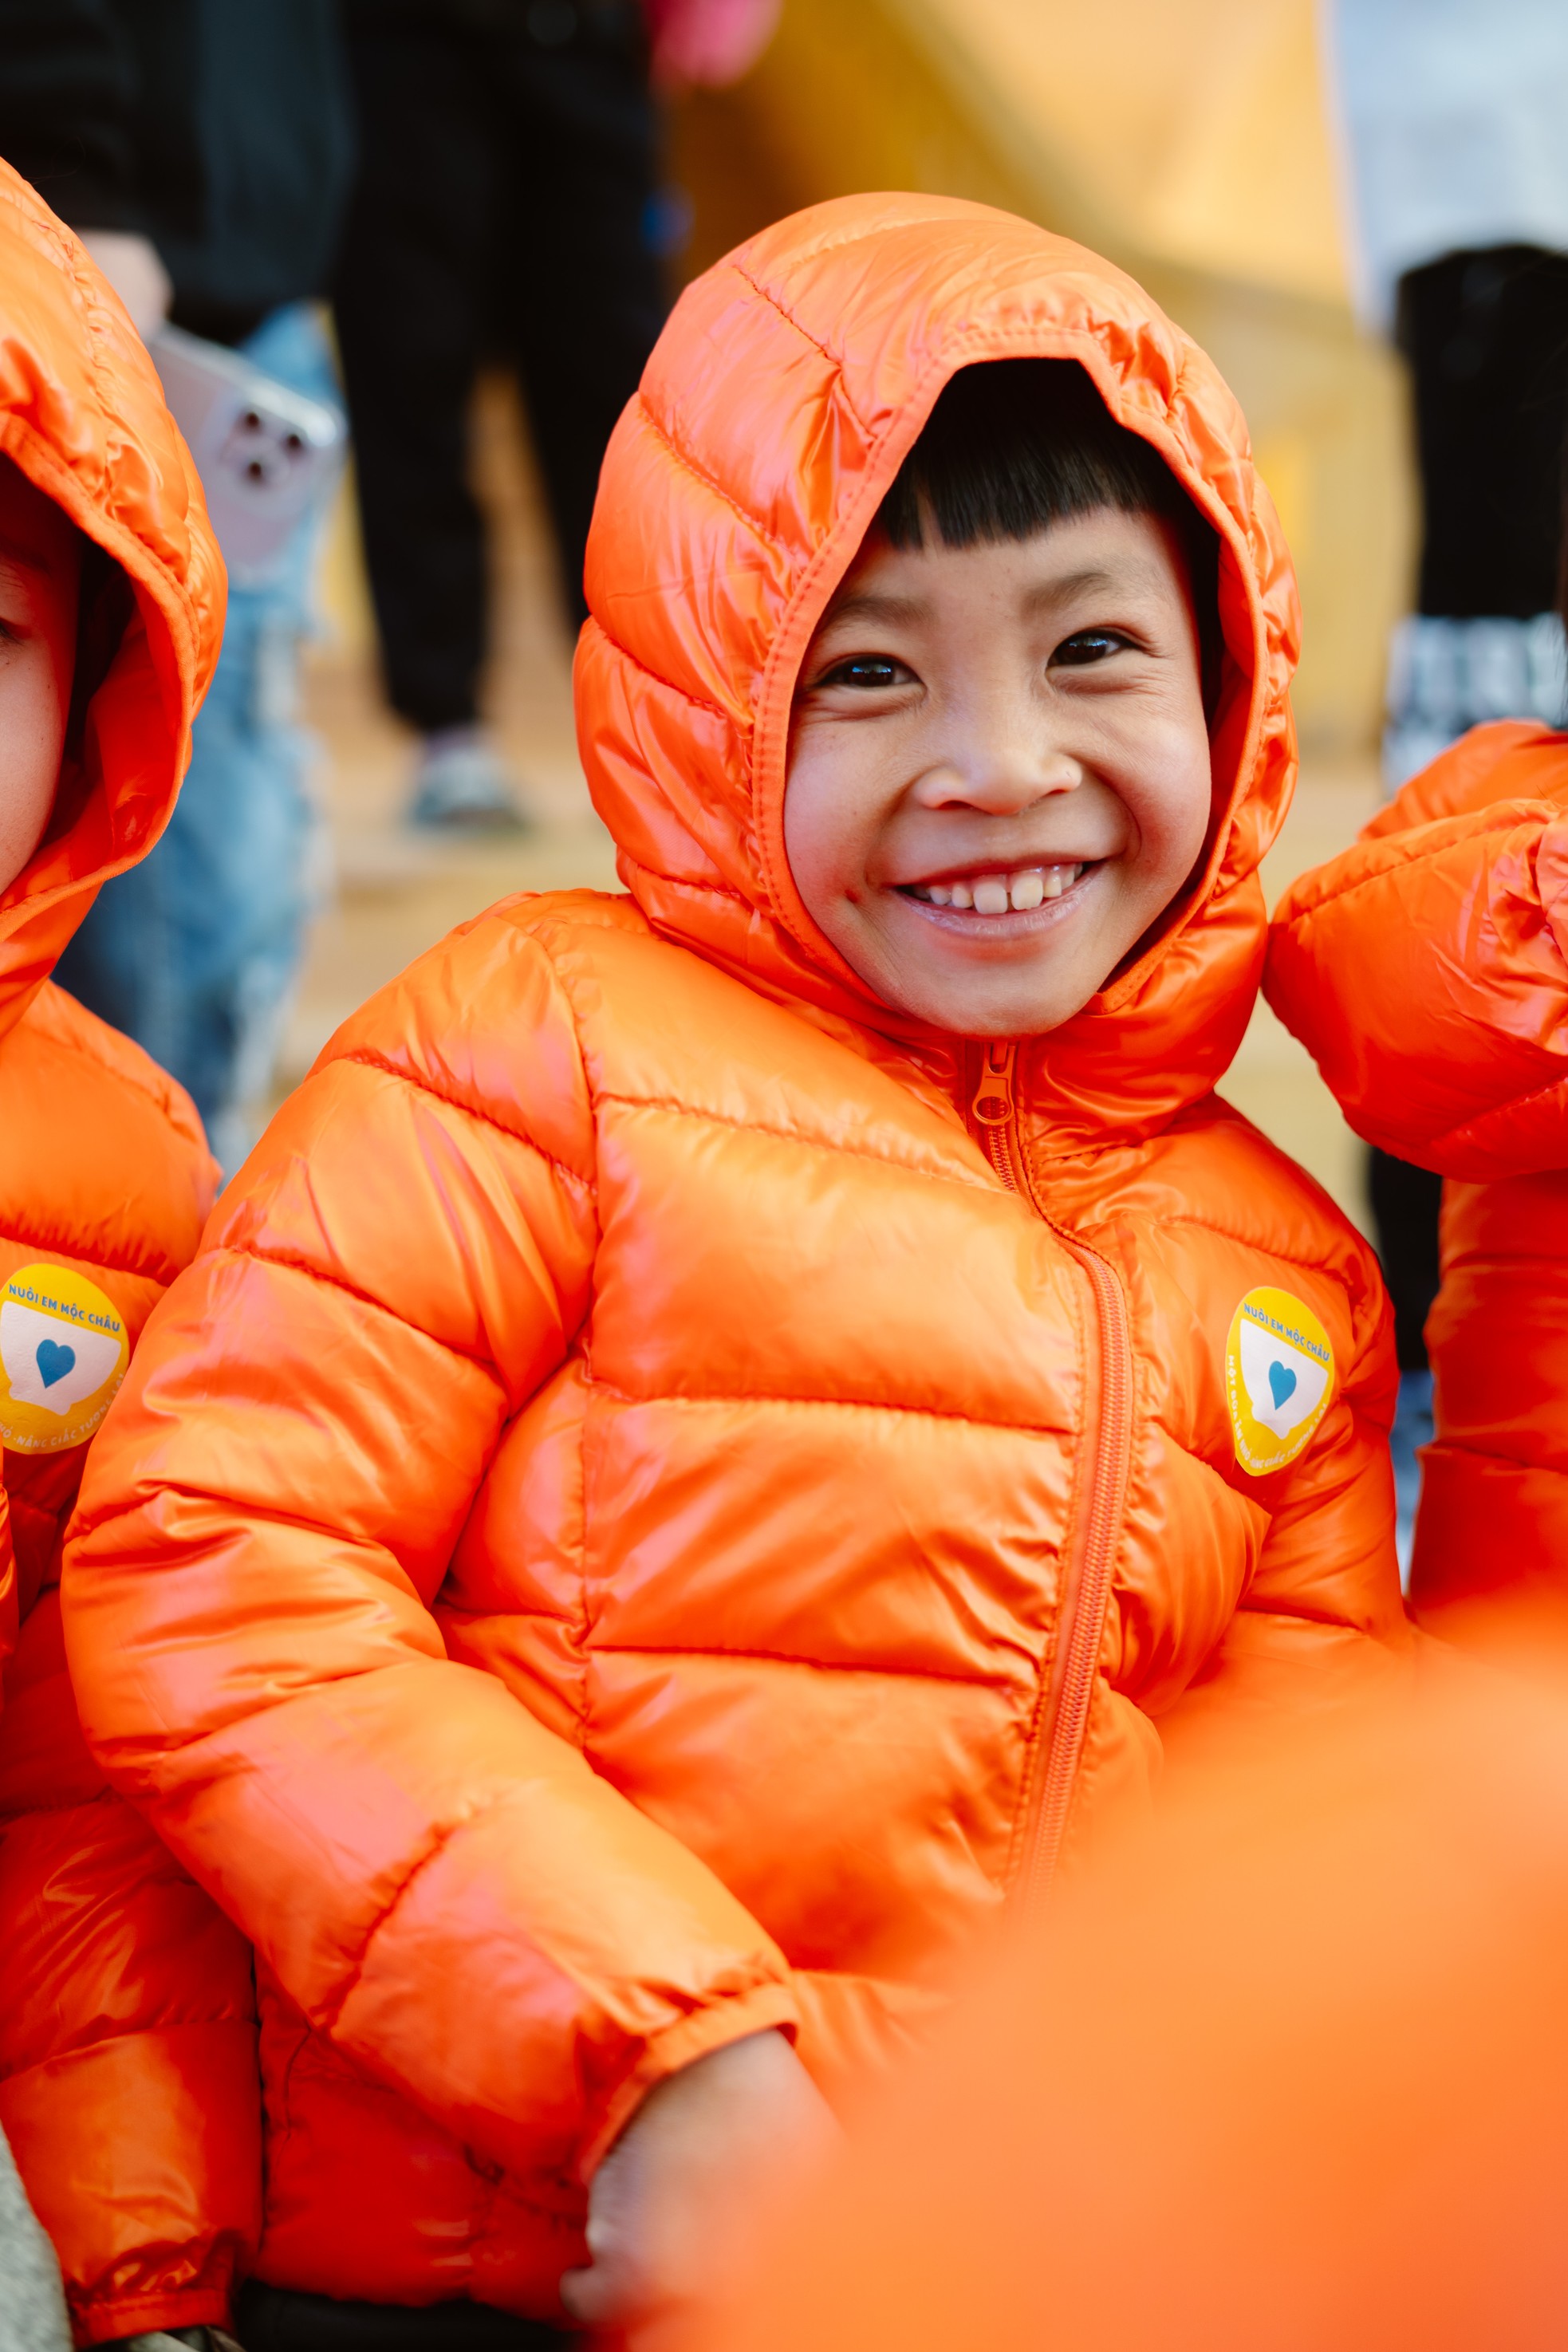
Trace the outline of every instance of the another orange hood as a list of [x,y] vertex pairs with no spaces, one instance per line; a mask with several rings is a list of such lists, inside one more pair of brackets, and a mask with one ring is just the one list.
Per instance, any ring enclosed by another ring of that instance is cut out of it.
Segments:
[[62,776],[62,804],[80,806],[67,830],[50,835],[0,899],[0,1036],[19,1020],[104,882],[144,856],[165,825],[190,755],[190,725],[218,655],[225,610],[226,579],[192,461],[167,410],[154,368],[119,301],[76,238],[11,168],[0,163],[0,449],[119,564],[133,584],[137,607],[109,674],[89,706],[79,772]]
[[678,304],[608,448],[587,555],[589,605],[575,670],[580,747],[595,803],[618,843],[620,876],[655,927],[773,994],[949,1064],[953,1042],[921,1031],[877,1000],[817,929],[797,894],[784,853],[783,811],[790,701],[805,649],[894,476],[948,379],[967,363],[1005,356],[1070,358],[1083,363],[1117,420],[1155,447],[1219,535],[1225,667],[1214,737],[1218,820],[1202,881],[1162,936],[1071,1022],[1020,1052],[1020,1088],[1053,1153],[1154,1130],[1211,1088],[1236,1052],[1257,990],[1268,924],[1256,869],[1286,815],[1297,765],[1287,688],[1298,649],[1299,613],[1289,561],[1237,404],[1207,359],[1130,278],[1078,246],[992,208],[939,196],[860,195],[812,208],[761,234],[694,282]]

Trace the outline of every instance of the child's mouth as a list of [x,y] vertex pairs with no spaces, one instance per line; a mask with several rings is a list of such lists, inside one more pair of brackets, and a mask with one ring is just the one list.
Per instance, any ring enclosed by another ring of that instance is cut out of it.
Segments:
[[1036,864],[1022,868],[973,875],[945,882],[902,885],[903,894],[923,903],[990,916],[1034,910],[1047,900],[1058,898],[1079,879],[1088,861],[1062,864]]

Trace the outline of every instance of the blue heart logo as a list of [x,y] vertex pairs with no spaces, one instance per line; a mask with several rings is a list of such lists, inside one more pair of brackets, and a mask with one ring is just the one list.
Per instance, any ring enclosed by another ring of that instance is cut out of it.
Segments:
[[74,1348],[45,1338],[37,1346],[36,1360],[43,1386],[47,1389],[68,1375],[76,1366],[77,1357]]
[[1279,1360],[1274,1360],[1268,1365],[1268,1381],[1274,1404],[1277,1410],[1294,1392],[1298,1385],[1298,1373]]

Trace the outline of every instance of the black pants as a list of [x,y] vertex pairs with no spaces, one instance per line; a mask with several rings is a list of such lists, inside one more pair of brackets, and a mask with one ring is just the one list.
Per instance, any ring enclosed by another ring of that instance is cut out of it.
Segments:
[[1461,618],[1495,615],[1525,618],[1552,609],[1558,601],[1565,435],[1568,431],[1568,257],[1525,246],[1454,254],[1405,276],[1399,286],[1397,340],[1411,369],[1423,520],[1417,610],[1424,614]]
[[236,2323],[247,2352],[569,2352],[587,2340],[538,2323],[511,2318],[496,2310],[470,2303],[447,2304],[417,2310],[345,2303],[263,2285],[252,2280],[240,2290]]
[[477,368],[489,357],[516,365],[528,407],[558,543],[568,606],[581,617],[583,552],[605,445],[661,326],[667,296],[655,239],[658,133],[638,0],[534,0],[531,6],[378,4],[348,10],[350,57],[360,118],[361,172],[345,233],[334,299],[356,456],[367,562],[392,704],[421,730],[472,722],[486,635],[486,569],[481,521],[468,484],[468,415]]
[[[1526,246],[1453,254],[1405,276],[1399,289],[1398,341],[1411,371],[1423,518],[1417,608],[1422,614],[1462,619],[1489,616],[1532,617],[1558,604],[1568,432],[1568,257]],[[1440,1180],[1373,1150],[1370,1191],[1379,1252],[1394,1305],[1400,1369],[1423,1369],[1427,1361],[1421,1330],[1437,1289]]]

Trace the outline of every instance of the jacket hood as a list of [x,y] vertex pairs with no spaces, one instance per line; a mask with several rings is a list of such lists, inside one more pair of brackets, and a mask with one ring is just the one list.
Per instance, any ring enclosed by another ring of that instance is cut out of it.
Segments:
[[995,209],[948,198],[884,194],[843,199],[801,213],[752,238],[692,284],[678,303],[607,451],[586,559],[588,604],[575,671],[580,750],[595,804],[616,841],[620,876],[655,928],[770,992],[952,1067],[954,1044],[889,1010],[837,954],[800,901],[784,850],[783,813],[789,713],[797,672],[814,630],[944,384],[960,367],[994,358],[1036,356],[1079,361],[1119,423],[1152,444],[1219,536],[1223,674],[1213,727],[1216,818],[1203,875],[1153,943],[1068,1024],[1020,1047],[1019,1087],[1056,1152],[1155,1129],[1211,1087],[1236,1052],[1255,996],[1267,930],[1258,866],[1287,814],[1296,767],[1288,692],[1300,623],[1289,560],[1237,405],[1209,361],[1131,278],[1079,247]]
[[78,754],[67,755],[53,821],[37,852],[0,898],[0,1035],[21,1017],[104,882],[146,856],[168,820],[190,753],[190,725],[218,655],[225,607],[225,576],[192,461],[167,410],[155,370],[121,306],[75,236],[10,168],[0,163],[0,450],[122,569],[133,591],[135,607],[108,675],[89,701]]

